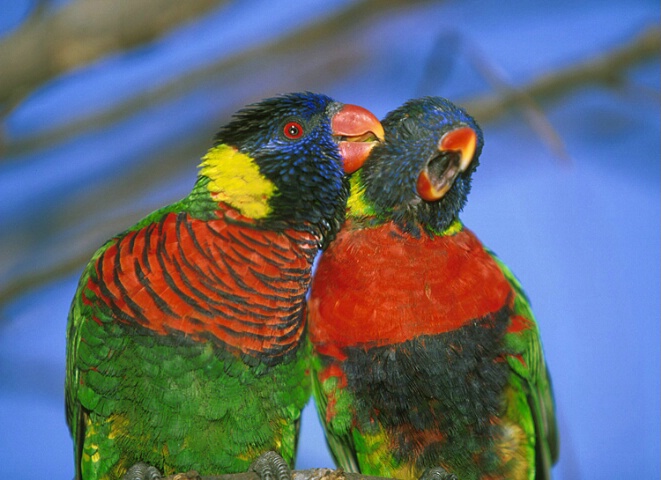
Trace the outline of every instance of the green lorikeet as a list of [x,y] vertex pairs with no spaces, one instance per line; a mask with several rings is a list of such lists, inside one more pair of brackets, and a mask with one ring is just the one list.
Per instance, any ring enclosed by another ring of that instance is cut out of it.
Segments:
[[263,452],[276,451],[292,466],[294,462],[300,413],[310,395],[309,356],[303,341],[305,296],[310,283],[312,263],[321,246],[334,236],[343,219],[349,188],[345,173],[359,167],[383,130],[376,117],[361,107],[341,104],[323,95],[300,93],[268,99],[239,111],[219,132],[214,146],[203,157],[197,182],[187,198],[154,212],[101,247],[84,270],[70,311],[68,329],[66,395],[67,420],[74,440],[76,479],[120,478],[132,464],[143,462],[167,474],[195,469],[202,474],[244,472]]
[[313,345],[314,395],[331,451],[338,465],[346,470],[393,478],[524,479],[546,479],[558,453],[552,390],[536,324],[525,293],[511,271],[462,224],[457,215],[464,205],[483,144],[481,129],[469,115],[443,98],[428,97],[408,102],[381,121],[387,134],[385,142],[375,147],[361,170],[352,175],[346,224],[320,259],[308,301],[310,339]]

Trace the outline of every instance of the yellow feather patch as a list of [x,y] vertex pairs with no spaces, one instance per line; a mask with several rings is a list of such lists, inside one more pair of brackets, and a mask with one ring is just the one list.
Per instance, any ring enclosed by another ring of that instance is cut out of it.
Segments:
[[418,479],[422,473],[415,465],[404,462],[399,462],[392,456],[392,446],[385,430],[381,429],[372,433],[368,433],[358,434],[355,430],[353,436],[356,447],[356,454],[363,474],[392,478],[407,479]]
[[237,209],[245,216],[256,219],[265,217],[272,211],[268,201],[277,191],[275,185],[260,173],[259,168],[251,157],[227,145],[219,145],[209,150],[202,160],[200,174],[209,178],[208,188],[214,200],[226,203]]
[[460,232],[463,228],[463,224],[462,223],[459,219],[455,218],[452,222],[442,233],[442,235],[450,236]]
[[121,436],[125,435],[128,430],[129,422],[127,416],[117,414],[113,414],[106,421],[106,423],[110,424],[110,431],[108,434],[108,439],[114,439]]
[[361,181],[359,173],[350,176],[350,194],[347,203],[347,207],[350,215],[355,216],[367,216],[374,215],[374,211],[372,207],[365,202],[364,195],[364,186]]
[[519,378],[512,375],[512,382],[505,391],[507,410],[501,421],[500,433],[495,439],[495,451],[508,470],[506,478],[514,480],[528,480],[534,477],[535,469],[535,432],[529,405],[522,382]]
[[98,462],[100,459],[99,448],[98,444],[94,442],[88,441],[91,437],[97,435],[97,426],[93,423],[91,418],[87,417],[86,422],[86,431],[85,435],[87,440],[85,443],[82,454],[83,460],[87,462]]

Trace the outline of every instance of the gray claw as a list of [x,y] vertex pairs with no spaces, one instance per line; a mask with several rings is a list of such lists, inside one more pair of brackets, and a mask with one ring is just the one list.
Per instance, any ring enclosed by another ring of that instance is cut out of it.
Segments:
[[264,453],[253,462],[249,470],[256,472],[259,475],[261,480],[292,480],[291,473],[289,467],[285,461],[280,455],[273,451],[269,451]]
[[422,475],[419,480],[459,480],[454,474],[448,472],[444,468],[439,466],[439,467],[430,468],[426,470]]
[[154,467],[141,462],[134,465],[130,468],[127,471],[122,477],[122,480],[161,480],[162,476],[160,472]]

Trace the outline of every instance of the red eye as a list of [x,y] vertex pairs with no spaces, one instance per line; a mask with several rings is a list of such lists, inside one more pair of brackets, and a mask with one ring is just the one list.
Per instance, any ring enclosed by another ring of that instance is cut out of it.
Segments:
[[288,122],[285,126],[283,132],[286,137],[290,139],[296,139],[300,138],[303,134],[303,128],[300,123],[294,122]]

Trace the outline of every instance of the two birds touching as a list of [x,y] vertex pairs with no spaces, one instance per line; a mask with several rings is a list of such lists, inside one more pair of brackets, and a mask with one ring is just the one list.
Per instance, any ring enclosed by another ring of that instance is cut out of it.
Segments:
[[410,100],[380,121],[368,110],[307,92],[270,98],[241,109],[218,133],[213,146],[202,159],[196,184],[187,198],[158,210],[104,243],[84,269],[70,310],[67,334],[66,414],[73,440],[77,479],[149,479],[193,469],[204,475],[256,471],[263,478],[287,479],[295,461],[301,412],[312,394],[334,459],[345,471],[403,479],[547,479],[558,452],[553,394],[537,327],[526,296],[514,274],[459,220],[483,146],[482,130],[466,112],[440,96]]

